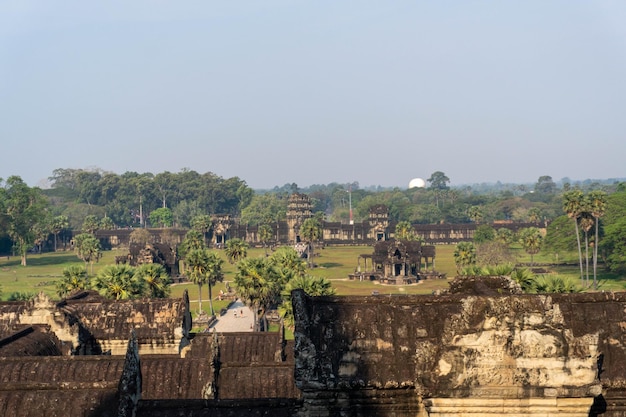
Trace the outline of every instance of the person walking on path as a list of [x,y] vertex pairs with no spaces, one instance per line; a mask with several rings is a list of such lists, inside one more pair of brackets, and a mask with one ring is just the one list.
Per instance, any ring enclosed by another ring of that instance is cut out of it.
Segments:
[[233,303],[231,304],[224,315],[218,316],[217,320],[211,325],[210,330],[213,331],[226,333],[227,332],[250,332],[253,328],[253,315],[251,310],[246,306],[243,303],[239,298]]

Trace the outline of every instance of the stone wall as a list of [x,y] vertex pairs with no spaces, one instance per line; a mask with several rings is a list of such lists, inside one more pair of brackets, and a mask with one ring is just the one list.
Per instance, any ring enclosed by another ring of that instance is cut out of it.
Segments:
[[[482,293],[417,296],[309,297],[301,291],[294,291],[295,343],[286,343],[282,333],[187,334],[182,323],[188,299],[153,302],[99,302],[88,296],[53,304],[42,296],[31,302],[0,305],[0,321],[16,333],[0,339],[0,382],[0,416],[84,415],[89,417],[120,415],[114,408],[130,415],[179,416],[249,416],[350,417],[378,416],[463,417],[506,414],[510,417],[537,415],[626,417],[626,293],[598,293],[559,295],[500,295],[501,286],[486,286]],[[126,356],[20,356],[69,354],[58,346],[63,344],[64,329],[75,329],[78,323],[99,343],[118,343],[120,352],[124,333],[133,335],[126,345]],[[186,336],[190,338],[179,354],[170,352],[169,342]],[[151,341],[160,347],[158,356],[145,346]],[[55,325],[62,336],[50,340]]]
[[[349,244],[370,245],[376,242],[380,236],[384,241],[394,236],[396,223],[385,220],[382,224],[372,223],[371,219],[350,225],[336,222],[322,222],[322,241],[328,245],[342,245]],[[417,224],[412,227],[418,236],[422,237],[428,244],[450,244],[472,240],[476,229],[476,224],[472,223],[452,224]],[[117,229],[113,230],[100,230],[95,233],[105,249],[120,248],[128,248],[130,235],[133,229]],[[236,222],[232,222],[224,236],[226,240],[236,238],[244,240],[253,245],[262,246],[258,233],[258,225],[246,225]],[[270,245],[295,243],[295,223],[281,221],[270,224],[273,234]],[[152,235],[154,242],[164,243],[163,233],[168,233],[174,238],[167,242],[172,248],[182,242],[187,229],[147,229]],[[545,228],[545,224],[529,223],[495,223],[490,225],[496,229],[503,228],[509,229],[515,232],[522,228],[533,227]],[[215,241],[215,236],[210,234],[211,241]],[[120,255],[126,256],[127,252]]]
[[0,303],[0,326],[4,329],[0,333],[0,338],[15,337],[16,331],[33,326],[45,329],[54,336],[54,342],[59,348],[62,354],[96,354],[107,353],[120,356],[126,352],[129,334],[134,331],[137,336],[140,353],[145,354],[177,354],[182,336],[183,317],[188,307],[183,299],[163,299],[116,301],[90,295],[83,297],[79,293],[75,299],[67,299],[60,302],[54,302],[42,292],[31,301],[20,303]]
[[497,410],[504,414],[522,415],[539,414],[589,415],[592,404],[606,407],[605,416],[622,416],[626,360],[623,331],[625,325],[626,295],[609,293],[561,295],[478,296],[456,295],[433,296],[309,297],[297,290],[293,295],[296,323],[295,370],[296,384],[303,392],[303,404],[298,416],[317,416],[415,416],[417,412],[432,415],[479,415]]

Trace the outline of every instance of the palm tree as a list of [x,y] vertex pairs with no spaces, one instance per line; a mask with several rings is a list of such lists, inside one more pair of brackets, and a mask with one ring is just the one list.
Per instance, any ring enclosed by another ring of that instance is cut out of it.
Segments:
[[282,246],[275,251],[270,257],[270,261],[283,276],[283,282],[288,282],[293,277],[301,277],[305,275],[307,266],[298,252],[293,247],[287,246]]
[[190,229],[186,234],[184,239],[182,243],[178,246],[178,252],[179,256],[183,259],[183,270],[184,268],[185,259],[188,253],[194,250],[205,249],[204,239],[202,233],[194,229]]
[[246,258],[237,263],[237,271],[234,278],[237,293],[243,302],[250,307],[254,315],[254,331],[260,331],[260,321],[263,320],[264,324],[264,330],[267,330],[267,324],[265,318],[266,311],[277,302],[282,288],[280,276],[268,258]]
[[91,273],[93,273],[93,263],[98,260],[101,252],[101,246],[99,240],[92,235],[88,233],[82,233],[74,237],[74,249],[77,256],[85,262],[85,268],[87,267],[87,263],[91,265]]
[[69,218],[64,215],[60,215],[53,218],[50,225],[52,232],[54,236],[54,247],[55,253],[57,250],[57,244],[58,236],[60,232],[68,228],[69,228]]
[[249,246],[246,242],[238,238],[234,238],[227,241],[225,245],[225,253],[228,259],[229,263],[234,264],[243,259],[247,257],[247,253]]
[[314,245],[314,241],[318,240],[321,236],[322,232],[321,226],[319,222],[316,218],[309,218],[304,220],[300,228],[300,233],[301,237],[305,239],[308,244],[308,251],[309,265],[312,269],[314,265],[313,261],[314,251],[313,249]]
[[209,300],[211,315],[215,314],[213,307],[212,300],[212,287],[218,282],[223,282],[224,274],[222,270],[223,263],[223,259],[215,252],[209,252],[208,255],[207,281],[208,287]]
[[563,194],[563,209],[569,218],[573,220],[574,222],[576,234],[579,260],[581,283],[584,279],[583,272],[582,255],[580,237],[578,226],[578,220],[582,213],[583,197],[582,191],[577,189],[568,191]]
[[607,203],[607,195],[605,192],[598,190],[593,190],[589,195],[591,213],[595,220],[595,236],[593,258],[593,283],[594,289],[597,289],[597,263],[599,240],[599,219],[605,214]]
[[510,244],[514,241],[514,236],[513,232],[509,229],[505,228],[501,228],[496,231],[496,237],[495,235],[496,241],[497,241],[503,244],[509,245]]
[[483,214],[481,208],[478,206],[472,206],[468,208],[468,212],[467,214],[471,221],[477,224],[483,219]]
[[519,284],[524,292],[532,292],[535,288],[535,276],[532,271],[526,268],[513,269],[510,274],[510,278]]
[[401,221],[396,224],[395,231],[395,238],[399,240],[414,240],[415,234],[413,227],[409,221]]
[[594,224],[594,218],[588,210],[588,202],[586,197],[585,200],[585,210],[582,214],[580,218],[580,226],[583,231],[585,240],[585,266],[586,286],[589,287],[589,240],[588,236],[589,232]]
[[519,240],[521,244],[524,249],[531,257],[531,266],[534,262],[534,254],[537,254],[540,250],[543,238],[539,229],[534,227],[522,229],[519,233]]
[[208,246],[207,235],[209,231],[213,226],[213,222],[211,216],[206,214],[202,214],[196,216],[192,218],[191,223],[191,227],[196,230],[202,233],[204,243]]
[[96,231],[100,229],[100,222],[97,216],[93,215],[87,215],[84,219],[83,223],[81,228],[83,233],[95,234]]
[[273,235],[273,231],[271,227],[267,224],[262,224],[264,225],[259,226],[258,233],[258,237],[261,242],[262,242],[265,252],[266,257],[268,256],[267,249],[267,243],[272,239]]
[[171,290],[170,285],[171,280],[169,275],[163,265],[152,263],[150,264],[143,264],[137,267],[135,273],[136,277],[145,283],[146,291],[146,295],[153,298],[167,298]]
[[530,223],[535,223],[535,224],[539,222],[541,218],[541,213],[538,207],[531,207],[528,211],[528,219]]
[[42,219],[42,221],[36,223],[31,227],[31,231],[34,238],[33,243],[36,245],[38,254],[41,254],[43,245],[46,241],[50,233],[50,223]]
[[112,230],[115,228],[115,224],[111,218],[104,216],[100,221],[100,229],[105,230]]
[[456,246],[454,253],[454,257],[455,263],[457,267],[457,272],[463,268],[467,266],[474,265],[476,262],[476,250],[474,245],[470,242],[459,242]]
[[204,284],[208,282],[209,272],[209,263],[210,263],[208,250],[204,249],[192,249],[186,256],[185,261],[188,278],[194,283],[198,285],[198,313],[202,312],[202,302],[201,289]]
[[81,290],[88,289],[90,284],[87,275],[87,271],[85,267],[81,265],[71,265],[63,269],[62,273],[63,277],[56,282],[56,291],[59,296],[63,297],[71,293],[76,290]]
[[537,279],[535,285],[535,293],[578,293],[584,290],[573,280],[571,278],[552,275],[548,275],[546,276],[542,276]]
[[183,246],[189,251],[197,249],[203,249],[207,247],[204,242],[204,238],[201,232],[195,229],[190,229],[186,234],[183,242]]
[[135,277],[135,268],[128,265],[109,265],[104,268],[98,273],[93,282],[93,287],[99,290],[105,297],[121,300],[136,298],[143,294],[143,282],[139,280]]
[[334,295],[335,291],[331,283],[328,279],[320,277],[316,277],[309,275],[305,275],[301,276],[297,276],[288,282],[281,293],[282,302],[279,308],[279,312],[287,327],[293,330],[294,326],[294,319],[291,298],[292,291],[296,289],[303,289],[309,296],[323,296]]

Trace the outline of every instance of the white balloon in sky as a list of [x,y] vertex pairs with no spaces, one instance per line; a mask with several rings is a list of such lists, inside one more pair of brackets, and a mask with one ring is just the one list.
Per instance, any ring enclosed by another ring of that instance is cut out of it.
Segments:
[[421,178],[413,178],[409,183],[409,188],[424,188],[426,184],[425,180]]

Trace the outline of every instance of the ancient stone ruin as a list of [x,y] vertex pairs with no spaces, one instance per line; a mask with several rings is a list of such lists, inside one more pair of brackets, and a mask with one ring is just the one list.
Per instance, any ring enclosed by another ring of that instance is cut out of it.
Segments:
[[477,416],[491,414],[514,415],[551,415],[586,416],[592,415],[623,416],[625,411],[626,361],[623,332],[626,293],[608,293],[561,295],[503,295],[481,296],[454,294],[435,296],[309,297],[300,291],[293,294],[296,323],[296,385],[302,390],[303,404],[297,411],[298,416],[328,416],[343,415],[366,416]]
[[111,302],[86,291],[56,304],[43,295],[31,302],[0,302],[0,416],[173,416],[296,416],[300,417],[377,416],[397,417],[514,415],[626,417],[626,293],[602,293],[538,295],[519,294],[500,277],[484,281],[457,282],[447,294],[420,296],[309,297],[301,291],[294,291],[295,341],[286,341],[282,333],[192,333],[188,296],[181,299]]
[[387,284],[411,284],[423,279],[446,277],[434,271],[435,257],[435,247],[431,245],[424,245],[421,241],[395,240],[380,241],[375,244],[372,254],[359,254],[357,269],[354,273],[349,275],[349,279],[367,280],[375,280]]

